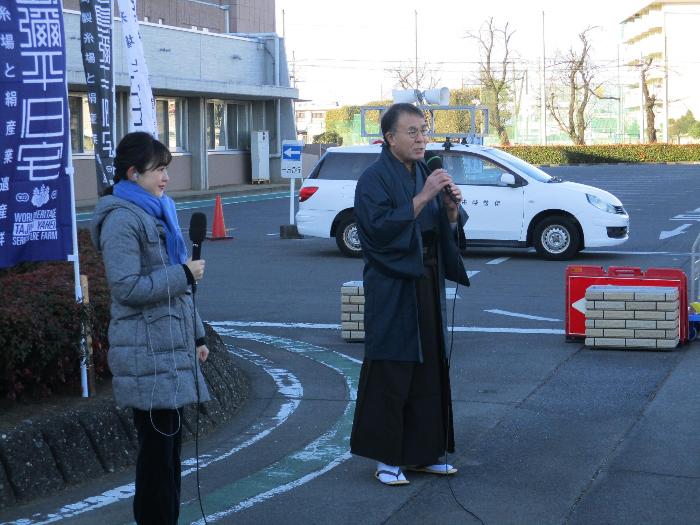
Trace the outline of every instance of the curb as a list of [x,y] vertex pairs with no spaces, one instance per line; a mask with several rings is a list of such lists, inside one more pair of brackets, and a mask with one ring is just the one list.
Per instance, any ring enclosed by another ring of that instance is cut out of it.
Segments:
[[[137,453],[137,438],[130,410],[117,408],[111,395],[101,400],[88,400],[85,406],[46,416],[25,420],[13,429],[0,434],[0,509],[29,502],[35,498],[135,465]],[[200,436],[230,421],[246,400],[249,392],[249,382],[241,370],[237,368],[218,335],[206,324],[207,345],[210,351],[209,358],[201,367],[212,400],[200,406]],[[196,424],[196,407],[189,404],[183,411],[183,442],[193,438]]]

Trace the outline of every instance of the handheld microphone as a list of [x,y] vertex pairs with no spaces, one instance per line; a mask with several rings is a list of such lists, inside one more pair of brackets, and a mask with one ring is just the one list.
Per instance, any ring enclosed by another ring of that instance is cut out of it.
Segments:
[[[424,157],[430,173],[434,171],[439,169],[443,169],[442,159],[437,153],[426,150]],[[449,187],[445,187],[443,191],[447,194],[454,204],[455,203],[459,207],[461,203],[452,193],[449,189]]]
[[207,220],[206,215],[201,212],[194,212],[191,217],[189,229],[189,238],[193,244],[192,251],[192,260],[199,260],[201,257],[201,245],[206,236]]

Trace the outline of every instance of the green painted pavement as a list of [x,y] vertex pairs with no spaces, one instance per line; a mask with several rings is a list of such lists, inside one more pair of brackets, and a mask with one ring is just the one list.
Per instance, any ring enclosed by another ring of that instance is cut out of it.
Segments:
[[[209,522],[214,522],[238,511],[249,507],[308,482],[350,458],[349,444],[360,366],[358,361],[341,353],[300,341],[262,334],[223,328],[214,326],[220,336],[250,340],[273,346],[306,357],[338,372],[345,379],[349,400],[342,415],[325,433],[302,448],[284,457],[260,471],[221,487],[202,496],[202,503]],[[182,506],[179,524],[202,523],[198,500]]]

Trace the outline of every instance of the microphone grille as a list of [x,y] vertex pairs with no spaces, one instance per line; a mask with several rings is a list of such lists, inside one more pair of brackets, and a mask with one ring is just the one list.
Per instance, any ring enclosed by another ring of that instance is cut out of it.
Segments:
[[205,214],[201,212],[196,212],[192,214],[190,221],[189,235],[191,242],[199,244],[206,238],[207,219]]
[[425,161],[431,171],[442,168],[443,167],[442,158],[437,154],[433,152],[425,152]]

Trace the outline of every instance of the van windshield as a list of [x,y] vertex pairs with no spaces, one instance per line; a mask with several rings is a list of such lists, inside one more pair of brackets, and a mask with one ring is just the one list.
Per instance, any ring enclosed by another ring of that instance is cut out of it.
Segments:
[[493,148],[488,151],[494,158],[501,161],[505,164],[513,167],[517,169],[532,178],[540,182],[549,182],[553,177],[542,170],[530,164],[523,160],[500,149]]

